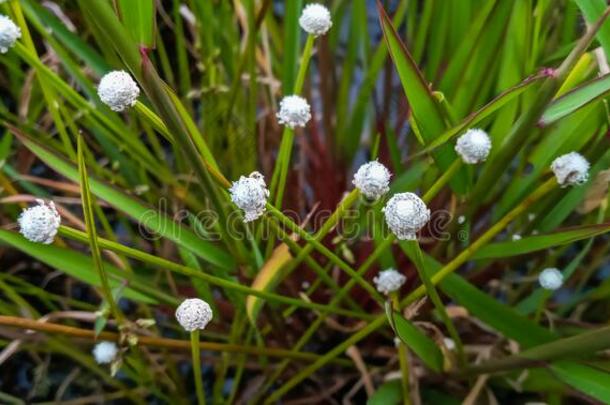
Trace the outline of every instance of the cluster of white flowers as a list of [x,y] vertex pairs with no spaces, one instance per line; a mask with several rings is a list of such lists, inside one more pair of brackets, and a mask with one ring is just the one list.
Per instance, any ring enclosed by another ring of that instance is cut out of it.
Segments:
[[307,5],[303,10],[299,19],[299,23],[302,29],[308,33],[317,37],[318,36],[326,34],[332,26],[331,16],[329,10],[321,4],[313,3]]
[[539,275],[538,281],[542,288],[549,290],[557,290],[562,286],[563,282],[563,276],[561,272],[556,268],[545,268]]
[[467,164],[477,164],[485,161],[488,156],[492,146],[491,141],[487,133],[480,129],[470,129],[458,138],[455,149],[462,159]]
[[283,98],[280,102],[280,109],[277,115],[278,120],[280,124],[285,125],[292,129],[299,127],[305,127],[311,118],[311,110],[307,100],[297,95],[291,95]]
[[51,201],[48,203],[40,199],[36,199],[37,205],[24,210],[20,215],[18,219],[18,223],[20,227],[20,233],[27,239],[33,242],[47,244],[51,244],[54,240],[61,222],[61,218],[55,207],[54,203]]
[[576,152],[571,152],[558,157],[551,163],[551,169],[555,174],[558,184],[562,187],[573,185],[580,185],[584,183],[588,180],[588,173],[590,166],[589,162],[580,154]]
[[119,351],[117,345],[113,342],[106,341],[102,341],[95,346],[92,352],[96,362],[99,364],[108,364],[113,362],[117,355]]
[[265,207],[269,194],[263,175],[255,171],[247,177],[241,176],[239,180],[233,183],[229,190],[231,194],[231,199],[236,206],[244,211],[244,222],[249,222],[258,219],[265,211]]
[[208,303],[198,298],[185,299],[179,306],[175,312],[175,316],[178,322],[186,331],[190,332],[204,329],[213,317],[212,309]]
[[381,271],[373,280],[376,286],[377,290],[381,293],[388,295],[393,292],[398,291],[407,280],[406,276],[403,275],[394,269],[386,269],[388,270]]
[[354,176],[353,183],[362,193],[367,198],[371,200],[376,200],[389,191],[389,183],[391,175],[387,168],[382,164],[377,161],[372,161],[360,166],[360,167]]
[[18,39],[21,38],[21,31],[19,27],[8,17],[4,15],[0,15],[0,53],[6,53],[11,48],[12,48]]
[[98,88],[98,94],[102,102],[110,107],[114,111],[120,112],[130,107],[135,105],[140,92],[140,90],[137,84],[127,72],[120,70],[122,71],[113,71],[104,75],[100,81]]
[[430,211],[422,200],[414,193],[407,192],[396,194],[390,199],[382,210],[385,216],[386,222],[391,230],[399,240],[415,240],[417,232],[421,230],[430,219]]

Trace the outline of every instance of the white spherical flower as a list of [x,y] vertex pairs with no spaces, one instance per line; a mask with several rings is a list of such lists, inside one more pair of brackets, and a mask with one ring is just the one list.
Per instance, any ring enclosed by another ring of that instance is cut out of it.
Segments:
[[487,133],[480,129],[470,129],[458,138],[455,149],[462,159],[467,164],[477,164],[485,161],[491,149],[491,141]]
[[515,241],[521,240],[522,238],[523,237],[519,234],[513,234],[512,236],[512,240]]
[[406,281],[406,277],[394,269],[388,269],[383,271],[379,272],[378,276],[373,279],[377,289],[379,292],[387,295],[393,292],[398,291],[401,287]]
[[52,201],[46,202],[40,199],[36,199],[37,205],[24,210],[19,216],[18,221],[20,228],[20,233],[27,239],[33,242],[47,244],[51,244],[54,240],[61,222],[61,218]]
[[400,240],[416,240],[416,233],[430,220],[430,211],[422,200],[415,194],[408,192],[396,194],[391,198],[383,209],[386,221],[390,229],[396,236]]
[[116,357],[118,353],[118,349],[117,345],[113,342],[106,341],[102,341],[95,346],[92,352],[96,362],[99,364],[108,364],[112,362]]
[[258,219],[265,211],[265,207],[269,194],[263,175],[255,171],[247,177],[241,176],[239,180],[233,183],[229,190],[231,194],[231,199],[236,206],[244,211],[244,222],[249,222]]
[[98,87],[98,94],[102,102],[110,107],[114,111],[120,112],[127,108],[135,105],[140,92],[140,90],[137,84],[127,72],[123,71],[113,71],[103,76]]
[[12,47],[13,47],[17,39],[21,38],[21,31],[19,27],[8,17],[4,15],[0,15],[0,53],[6,53]]
[[176,318],[179,323],[186,331],[191,332],[200,329],[205,329],[206,325],[212,320],[213,316],[212,310],[208,303],[198,298],[193,298],[184,300],[177,309],[175,313]]
[[376,200],[389,191],[389,182],[391,175],[387,168],[382,164],[377,161],[372,161],[360,166],[360,167],[354,176],[353,183],[362,193],[367,198],[371,200]]
[[538,279],[540,284],[542,288],[549,290],[557,290],[562,286],[563,282],[563,276],[561,272],[556,268],[545,268],[540,274]]
[[285,125],[292,129],[296,127],[304,127],[311,118],[310,106],[307,100],[297,95],[291,95],[283,98],[280,102],[280,110],[276,115],[280,124]]
[[323,35],[328,32],[332,25],[331,15],[329,11],[325,6],[315,3],[307,5],[303,10],[299,19],[299,23],[303,30],[312,35],[317,36]]
[[580,154],[576,152],[571,152],[555,159],[551,165],[551,169],[554,173],[558,182],[561,187],[565,187],[571,185],[579,185],[585,183],[588,179],[588,172],[590,165],[588,161]]

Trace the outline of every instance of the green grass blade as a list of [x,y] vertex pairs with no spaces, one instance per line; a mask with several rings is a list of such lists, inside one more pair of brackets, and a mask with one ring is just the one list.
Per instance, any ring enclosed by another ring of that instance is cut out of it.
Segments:
[[[383,7],[378,3],[381,23],[387,45],[407,98],[414,118],[420,130],[423,139],[426,144],[432,141],[445,131],[447,127],[448,117],[444,116],[443,111],[412,57],[398,35]],[[454,160],[456,155],[452,148],[447,145],[434,152],[434,157],[441,170],[447,170]],[[466,191],[466,184],[467,178],[465,170],[460,170],[450,183],[456,191],[462,193]]]
[[390,323],[396,334],[413,352],[417,354],[426,365],[431,369],[437,372],[442,372],[443,362],[443,357],[442,353],[434,341],[427,336],[411,323],[405,319],[402,315],[392,310],[389,302],[386,306],[386,314]]

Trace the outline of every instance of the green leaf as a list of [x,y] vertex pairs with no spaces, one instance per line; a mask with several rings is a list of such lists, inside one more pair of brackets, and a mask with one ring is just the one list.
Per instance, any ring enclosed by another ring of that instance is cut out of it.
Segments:
[[[128,215],[150,230],[155,232],[189,250],[204,260],[221,268],[229,270],[234,268],[234,259],[228,253],[211,243],[201,239],[191,230],[176,222],[166,215],[150,207],[145,206],[135,199],[100,181],[90,178],[90,184],[92,193]],[[50,167],[62,175],[73,181],[78,182],[78,170],[71,164],[53,153],[33,140],[22,137],[23,144]]]
[[[587,22],[590,24],[594,23],[604,12],[608,6],[606,0],[574,0],[582,12]],[[610,54],[610,21],[607,21],[599,30],[596,37],[602,46],[607,58]]]
[[389,301],[386,305],[386,314],[390,324],[399,338],[431,369],[437,372],[442,372],[443,368],[443,357],[442,353],[434,341],[427,336],[400,314],[392,310]]
[[598,370],[588,366],[572,362],[564,361],[553,363],[550,369],[558,378],[576,388],[580,391],[606,404],[610,404],[610,373]]
[[525,237],[519,240],[493,243],[483,247],[471,257],[478,260],[483,259],[512,257],[567,244],[599,235],[610,232],[610,223],[580,226],[545,235],[540,235]]
[[367,405],[397,405],[401,403],[402,399],[401,379],[395,379],[383,383],[367,401]]
[[[409,52],[395,30],[389,17],[383,8],[380,2],[378,2],[381,23],[387,45],[407,98],[409,102],[412,114],[422,135],[425,144],[430,143],[447,129],[448,117],[444,116],[440,105]],[[447,170],[456,157],[454,150],[448,145],[444,145],[433,153],[436,162],[441,170]],[[466,185],[467,177],[465,169],[461,168],[457,175],[449,182],[456,192],[462,193],[466,192]]]
[[[0,241],[11,246],[60,271],[85,283],[99,287],[100,285],[100,280],[94,269],[94,265],[91,258],[83,254],[73,250],[56,246],[30,242],[17,233],[11,232],[4,230],[0,230]],[[131,287],[125,289],[125,297],[141,302],[151,304],[157,303],[158,301],[133,289],[142,284],[131,281]],[[104,263],[105,268],[113,275],[109,281],[112,287],[116,287],[121,283],[120,279],[126,276],[125,272],[107,263]]]
[[148,48],[154,48],[155,42],[155,33],[156,29],[155,18],[155,4],[154,0],[115,0],[115,7],[117,7],[120,18],[123,24],[131,34],[134,40],[138,41],[138,45]]
[[610,74],[601,77],[588,82],[558,98],[549,105],[541,117],[541,125],[548,125],[605,96],[610,92]]

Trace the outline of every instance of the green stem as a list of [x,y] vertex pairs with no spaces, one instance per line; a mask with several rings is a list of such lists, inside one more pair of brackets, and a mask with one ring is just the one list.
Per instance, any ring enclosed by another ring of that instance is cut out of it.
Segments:
[[[278,159],[272,178],[271,187],[271,194],[276,196],[274,205],[281,209],[287,175],[291,157],[294,138],[294,130],[287,127],[285,127],[283,132]],[[309,34],[304,48],[301,61],[294,88],[293,95],[297,95],[301,93],[304,83],[305,77],[311,57],[315,37]]]
[[194,379],[196,390],[197,397],[199,405],[205,405],[206,401],[204,392],[202,375],[201,366],[200,349],[199,342],[200,331],[197,329],[191,332],[191,338],[192,360]]
[[[334,313],[334,314],[348,316],[360,319],[371,319],[370,315],[368,316],[352,311],[340,309],[334,309],[327,305],[308,302],[293,298],[260,290],[257,290],[229,280],[211,275],[207,273],[140,251],[109,240],[97,237],[99,247],[116,252],[151,265],[190,277],[201,279],[211,284],[224,288],[240,292],[249,295],[254,295],[270,301],[282,303],[312,310]],[[88,242],[88,238],[86,233],[65,226],[61,226],[58,233],[65,237],[83,242]],[[131,276],[125,273],[124,277],[132,284]]]
[[283,225],[313,246],[317,250],[328,258],[332,262],[354,279],[363,288],[380,304],[384,302],[384,298],[376,290],[373,286],[364,279],[346,263],[329,249],[318,241],[284,215],[283,213],[270,204],[267,204],[267,210],[280,221]]
[[[402,377],[402,382],[403,404],[407,405],[411,404],[410,393],[410,373],[408,361],[408,350],[404,342],[403,343],[401,339],[398,346],[398,351],[399,361]],[[400,303],[398,294],[399,293],[395,292],[391,294],[392,306],[395,311],[400,311]]]
[[434,285],[431,281],[425,269],[423,254],[417,240],[415,240],[410,242],[410,243],[414,250],[416,259],[415,262],[415,266],[426,290],[427,294],[438,312],[449,334],[456,344],[456,348],[460,365],[463,366],[466,362],[462,341],[453,323],[448,315],[445,307]]
[[455,159],[453,163],[449,167],[435,182],[430,188],[423,196],[422,199],[425,203],[429,203],[438,193],[443,187],[445,185],[450,181],[453,176],[459,169],[462,165],[461,159]]

